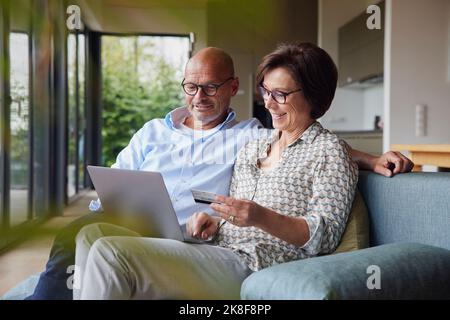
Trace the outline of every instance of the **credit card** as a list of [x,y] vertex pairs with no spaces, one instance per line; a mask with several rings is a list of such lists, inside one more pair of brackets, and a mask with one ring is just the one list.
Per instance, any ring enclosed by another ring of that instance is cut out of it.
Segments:
[[213,193],[204,191],[196,190],[191,190],[195,202],[209,204],[214,203],[218,203],[218,202],[214,200],[217,195]]

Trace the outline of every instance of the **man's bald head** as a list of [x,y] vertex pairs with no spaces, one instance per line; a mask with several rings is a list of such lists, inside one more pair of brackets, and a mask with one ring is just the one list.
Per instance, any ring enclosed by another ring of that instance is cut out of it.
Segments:
[[226,78],[229,77],[234,77],[234,66],[233,61],[230,55],[223,50],[219,48],[213,47],[209,47],[202,49],[198,52],[188,61],[185,72],[187,73],[191,70],[195,70],[202,69],[206,71],[211,72]]
[[[188,85],[196,89],[194,94],[189,94],[185,91],[185,98],[187,107],[194,121],[201,124],[201,129],[209,129],[213,128],[226,119],[229,109],[231,97],[235,96],[239,87],[239,82],[238,78],[234,76],[234,68],[232,58],[224,51],[218,48],[209,47],[201,50],[190,59],[186,66],[185,73],[185,77],[183,81],[183,86]],[[206,94],[204,90],[205,86],[209,88],[211,93],[211,87],[216,92],[212,94]]]

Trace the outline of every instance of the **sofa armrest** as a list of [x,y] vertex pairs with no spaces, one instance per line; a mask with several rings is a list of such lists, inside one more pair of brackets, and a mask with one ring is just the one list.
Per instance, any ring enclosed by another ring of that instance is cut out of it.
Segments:
[[326,299],[450,299],[450,253],[447,249],[415,243],[395,243],[355,251],[318,257],[281,264],[262,270],[251,275],[243,282],[241,289],[241,299],[315,299],[319,300]]
[[450,199],[449,195],[450,185],[450,172],[415,172],[396,175],[390,179],[375,173],[366,171],[360,171],[358,183],[358,188],[363,197],[369,213],[370,237],[370,246],[376,246],[396,242],[417,242],[434,246],[450,249],[450,239],[449,235],[450,225]]

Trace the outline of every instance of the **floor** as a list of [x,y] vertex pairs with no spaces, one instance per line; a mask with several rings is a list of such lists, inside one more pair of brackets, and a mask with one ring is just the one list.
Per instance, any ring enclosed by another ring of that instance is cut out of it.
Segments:
[[87,208],[90,201],[97,198],[95,191],[91,191],[78,199],[67,207],[64,211],[64,216],[53,218],[46,222],[42,226],[36,234],[28,240],[14,247],[0,255],[0,297],[18,283],[31,275],[43,270],[47,261],[50,250],[54,237],[59,229],[87,212]]
[[14,226],[26,221],[27,221],[28,217],[28,189],[12,189],[10,192],[11,200],[10,215],[10,219],[11,226]]

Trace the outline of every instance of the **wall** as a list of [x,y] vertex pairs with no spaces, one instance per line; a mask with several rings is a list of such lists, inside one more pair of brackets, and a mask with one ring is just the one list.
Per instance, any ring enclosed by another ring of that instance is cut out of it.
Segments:
[[[390,63],[389,86],[389,95],[387,99],[390,121],[390,136],[385,138],[385,150],[392,143],[416,144],[429,143],[427,144],[450,143],[450,82],[448,73],[450,66],[450,1],[446,0],[425,1],[421,0],[397,0],[391,1],[392,11],[392,18],[390,32],[391,40],[388,51]],[[424,103],[428,105],[427,135],[423,137],[415,137],[415,106],[419,103]]]
[[236,53],[251,53],[255,55],[254,68],[258,65],[260,59],[275,48],[278,43],[289,41],[300,41],[317,42],[317,1],[313,0],[216,0],[208,2],[207,18],[208,22],[208,44],[221,47]]
[[327,128],[331,130],[347,131],[354,130],[363,130],[363,126],[364,110],[363,106],[364,102],[364,97],[361,90],[340,89],[338,88],[335,93],[335,97],[330,108],[324,116],[319,121]]
[[232,55],[236,65],[236,72],[240,79],[240,93],[231,101],[237,113],[238,119],[245,119],[252,115],[252,103],[255,85],[254,80],[254,73],[262,57],[273,50],[280,42],[297,41],[317,43],[317,0],[214,0],[208,2],[207,11],[207,22],[208,30],[207,45],[221,47]]
[[337,89],[333,103],[329,110],[320,120],[321,123],[328,128],[337,131],[346,131],[373,130],[375,116],[383,116],[384,94],[384,89],[382,83],[365,89]]
[[363,114],[363,130],[374,130],[375,116],[383,116],[384,95],[384,91],[383,84],[379,84],[370,88],[365,89],[363,93],[363,103],[364,107]]
[[10,2],[10,27],[12,31],[23,32],[29,32],[30,28],[31,20],[31,14],[32,10],[30,0],[18,0]]
[[[383,102],[382,93],[379,89],[373,88],[364,89],[344,88],[337,87],[336,96],[328,112],[320,120],[325,127],[335,130],[368,130],[373,129],[373,121],[367,121],[375,114],[383,114]],[[318,5],[318,44],[331,55],[336,64],[338,64],[338,29],[358,15],[366,10],[369,5],[378,3],[380,0],[319,0]],[[370,99],[376,99],[376,101],[370,101]]]

